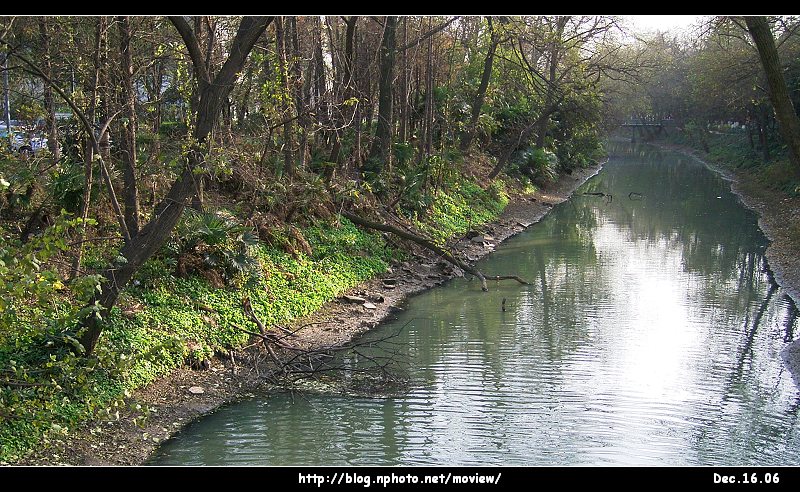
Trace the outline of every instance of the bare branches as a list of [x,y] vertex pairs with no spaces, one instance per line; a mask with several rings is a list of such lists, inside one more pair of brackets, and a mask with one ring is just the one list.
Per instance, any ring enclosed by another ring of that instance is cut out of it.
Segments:
[[434,28],[432,28],[415,40],[404,45],[396,49],[397,52],[401,52],[418,45],[423,41],[435,34],[441,31],[461,17],[459,16],[454,16],[454,17]]
[[[289,344],[283,341],[287,336],[294,336],[303,329],[316,323],[306,323],[293,331],[282,329],[289,334],[281,337],[267,329],[264,323],[254,312],[248,299],[243,299],[243,308],[249,319],[258,327],[260,332],[255,332],[232,324],[235,329],[250,335],[259,341],[255,344],[247,347],[261,346],[266,352],[272,362],[264,378],[278,384],[293,384],[302,379],[310,378],[325,373],[343,371],[350,373],[358,372],[367,373],[378,369],[384,380],[395,379],[386,368],[396,361],[393,352],[384,346],[381,354],[375,355],[369,354],[359,349],[372,348],[379,344],[383,344],[400,333],[405,326],[393,334],[376,339],[365,339],[332,345],[302,347]],[[336,354],[351,354],[372,363],[372,367],[357,368],[341,363],[335,364]],[[254,368],[259,371],[257,354]]]

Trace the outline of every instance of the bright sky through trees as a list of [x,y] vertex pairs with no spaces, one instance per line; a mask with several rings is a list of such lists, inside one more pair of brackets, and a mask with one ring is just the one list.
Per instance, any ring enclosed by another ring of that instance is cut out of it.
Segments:
[[668,31],[678,30],[683,31],[690,29],[701,21],[704,16],[698,15],[627,15],[623,17],[627,26],[636,31],[641,32]]

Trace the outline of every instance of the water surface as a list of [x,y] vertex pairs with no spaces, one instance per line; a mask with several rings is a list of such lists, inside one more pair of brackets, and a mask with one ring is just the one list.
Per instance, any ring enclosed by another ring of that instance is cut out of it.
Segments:
[[[400,316],[368,336],[383,337],[403,328],[391,347],[402,352],[399,366],[413,382],[409,392],[389,399],[286,392],[239,402],[195,423],[157,451],[152,464],[218,465],[350,464],[355,465],[434,464],[461,465],[800,465],[800,393],[778,354],[797,334],[797,308],[770,277],[764,257],[767,240],[758,229],[756,217],[741,206],[724,181],[691,158],[669,153],[631,152],[616,156],[569,201],[558,206],[540,223],[507,242],[479,265],[486,274],[516,273],[532,284],[490,283],[490,293],[482,293],[478,282],[459,279],[411,299]],[[612,198],[587,195],[583,192],[611,193]]]

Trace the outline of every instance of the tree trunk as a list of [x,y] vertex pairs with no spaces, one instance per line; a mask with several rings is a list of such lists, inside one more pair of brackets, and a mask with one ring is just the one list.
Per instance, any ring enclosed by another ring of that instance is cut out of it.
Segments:
[[314,22],[317,33],[314,48],[314,104],[320,119],[322,123],[328,123],[330,120],[330,113],[328,105],[327,90],[327,82],[325,68],[325,62],[323,52],[322,24],[319,18],[314,18]]
[[[422,158],[432,155],[434,131],[434,107],[435,103],[434,94],[433,48],[432,37],[428,37],[428,41],[426,75],[426,92],[425,117],[426,123],[424,154]],[[426,174],[428,170],[428,166],[426,166]]]
[[121,16],[118,21],[120,36],[120,52],[122,64],[122,95],[124,103],[124,114],[127,121],[123,124],[124,136],[121,143],[123,167],[125,221],[130,235],[135,236],[139,230],[139,210],[138,189],[136,179],[137,156],[136,143],[137,122],[136,113],[136,95],[133,76],[133,63],[131,42],[132,36],[130,18],[126,16]]
[[164,245],[182,214],[188,198],[195,193],[194,170],[200,167],[205,160],[204,146],[241,70],[251,50],[273,18],[267,17],[245,17],[241,21],[227,59],[213,79],[208,72],[196,37],[183,16],[169,19],[180,34],[188,50],[198,78],[198,96],[193,137],[197,143],[188,152],[187,165],[179,178],[175,181],[166,197],[154,210],[153,217],[122,249],[119,254],[127,260],[121,264],[113,264],[103,272],[104,282],[102,292],[95,296],[89,306],[100,306],[99,318],[93,311],[81,321],[85,330],[79,339],[87,355],[92,353],[102,332],[102,321],[115,303],[120,293],[144,262]]
[[[345,89],[345,100],[359,96],[358,87],[358,79],[355,61],[355,52],[356,31],[358,16],[353,16],[345,19],[346,26],[345,41],[344,75]],[[353,105],[351,119],[355,127],[355,142],[353,152],[353,162],[356,170],[361,168],[361,108],[363,104],[363,98]]]
[[[58,140],[59,135],[52,87],[45,83],[44,88],[44,104],[46,112],[46,128],[48,136],[48,148],[54,161],[59,161],[61,156],[61,148]],[[51,34],[47,17],[43,17],[39,22],[39,27],[42,44],[42,48],[44,55],[43,64],[43,70],[47,77],[53,78],[52,70],[51,57],[50,38]]]
[[[79,226],[77,238],[78,245],[73,258],[68,277],[71,281],[77,276],[81,266],[86,232],[85,222],[88,218],[93,182],[94,147],[91,143],[91,137],[87,135],[84,150],[84,185],[79,216],[83,221]],[[92,79],[92,85],[89,89],[90,98],[88,114],[89,123],[93,126],[95,124],[97,93],[99,82],[100,53],[102,33],[105,28],[104,18],[98,16],[95,31],[94,58],[94,73]],[[83,128],[87,133],[94,132],[94,128]]]
[[[161,137],[160,133],[163,116],[163,104],[162,91],[164,75],[164,61],[159,59],[155,61],[152,76],[152,84],[148,90],[148,103],[152,105],[155,109],[152,115],[152,123],[151,130],[153,133],[153,142],[149,150],[148,163],[156,164],[160,155],[161,147],[160,143]],[[154,196],[151,205],[155,203]]]
[[294,166],[292,130],[292,121],[289,115],[291,111],[291,92],[289,87],[288,78],[285,36],[285,32],[282,19],[279,17],[275,19],[276,35],[276,49],[278,53],[280,80],[284,93],[281,99],[283,102],[283,114],[284,122],[283,126],[284,136],[283,148],[284,160],[284,172],[290,176],[294,175]]
[[[545,107],[551,107],[555,98],[555,86],[557,77],[557,70],[560,54],[561,41],[565,27],[569,17],[558,17],[556,23],[556,30],[555,37],[550,45],[549,71]],[[536,132],[537,138],[535,144],[539,149],[544,147],[550,115],[548,114],[545,118],[541,118],[539,123],[536,128]]]
[[790,160],[796,172],[800,173],[800,121],[795,110],[787,89],[774,39],[767,20],[765,16],[747,16],[745,20],[749,32],[756,46],[767,78],[770,100],[774,109],[779,125],[780,132],[789,149]]
[[762,152],[763,162],[770,162],[770,155],[768,143],[767,132],[768,106],[763,105],[760,110],[758,116],[758,130],[759,142]]
[[[402,59],[400,83],[399,131],[398,135],[399,141],[406,143],[409,137],[408,130],[409,103],[408,96],[408,56],[405,49],[402,52]],[[408,44],[408,19],[404,19],[403,24],[403,42],[404,46]]]
[[[101,24],[99,51],[99,64],[97,68],[98,72],[98,85],[97,89],[98,101],[98,112],[96,120],[99,125],[103,125],[111,116],[110,106],[111,102],[111,89],[109,67],[108,24],[108,20],[103,18]],[[110,160],[110,151],[111,145],[109,132],[105,131],[99,135],[99,143],[100,153],[103,159]]]
[[291,16],[289,19],[291,46],[291,64],[292,80],[291,84],[294,88],[293,95],[295,102],[295,115],[297,119],[300,136],[299,149],[299,164],[301,169],[305,169],[308,162],[308,128],[309,124],[306,109],[305,93],[301,66],[300,65],[301,54],[300,50],[296,16]]
[[473,101],[471,117],[464,135],[461,141],[461,151],[465,152],[469,149],[475,134],[485,96],[491,76],[494,56],[498,43],[497,38],[493,29],[492,19],[490,15],[487,19],[491,39],[488,51],[484,62],[484,66],[480,84],[477,92]]
[[390,159],[393,122],[393,93],[392,88],[394,76],[395,41],[397,16],[387,16],[380,51],[380,72],[378,101],[379,105],[377,126],[368,161],[364,164],[364,171],[377,175],[381,173],[384,165]]
[[248,69],[244,78],[247,82],[246,88],[240,99],[237,101],[236,108],[236,119],[237,127],[240,129],[244,128],[244,124],[249,114],[249,110],[252,91],[253,93],[253,87],[254,65],[250,64]]

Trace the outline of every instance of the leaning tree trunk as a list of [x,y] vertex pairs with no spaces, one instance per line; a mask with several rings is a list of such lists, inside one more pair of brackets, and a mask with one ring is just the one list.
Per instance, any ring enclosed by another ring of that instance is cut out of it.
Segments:
[[789,149],[789,157],[796,172],[800,172],[800,121],[795,110],[787,89],[774,39],[767,20],[765,16],[747,16],[745,20],[749,32],[756,46],[767,78],[770,100],[774,109],[779,125],[780,132]]
[[102,321],[115,304],[122,290],[144,263],[149,258],[164,245],[181,216],[188,200],[196,193],[195,172],[206,159],[204,146],[240,72],[250,52],[271,21],[272,17],[246,17],[242,19],[231,47],[229,56],[213,79],[207,69],[197,38],[184,17],[173,17],[169,19],[181,36],[188,50],[198,78],[198,98],[193,138],[197,142],[188,152],[186,165],[180,176],[173,184],[165,199],[155,208],[152,219],[134,236],[127,242],[119,253],[126,261],[110,265],[103,273],[104,281],[102,291],[92,299],[89,306],[99,306],[99,313],[92,312],[81,321],[84,329],[80,339],[87,355],[92,353],[102,332]]
[[486,276],[480,271],[456,258],[453,254],[434,243],[431,239],[416,235],[404,230],[382,223],[374,222],[354,214],[346,211],[342,211],[341,215],[356,224],[367,228],[391,233],[404,239],[409,240],[435,253],[453,265],[470,274],[478,278],[481,283],[481,287],[484,292],[488,291],[487,280],[515,280],[521,284],[528,285],[528,282],[515,275],[491,276]]

